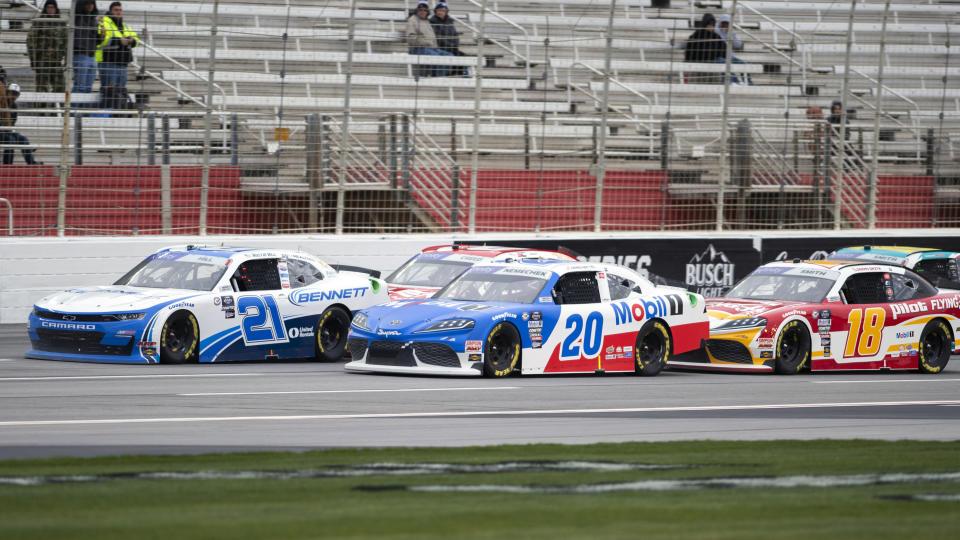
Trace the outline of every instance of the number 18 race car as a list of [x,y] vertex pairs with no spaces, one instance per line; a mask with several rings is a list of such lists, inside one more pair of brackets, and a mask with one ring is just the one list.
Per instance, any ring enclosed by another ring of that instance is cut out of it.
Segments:
[[638,372],[643,375],[657,375],[672,354],[698,349],[707,336],[708,326],[703,297],[674,287],[656,286],[627,268],[607,264],[566,261],[546,261],[540,258],[472,266],[430,299],[392,302],[358,312],[352,322],[349,347],[353,360],[346,365],[346,370],[420,374],[508,376],[516,370],[524,374],[616,372]]
[[190,246],[164,249],[146,258],[111,286],[74,288],[37,301],[29,318],[29,335],[33,348],[25,354],[29,358],[127,363],[173,363],[302,358],[339,360],[344,353],[351,314],[356,310],[388,301],[386,283],[369,276],[347,272],[340,273],[313,256],[304,253],[265,249],[211,248]]
[[960,343],[960,293],[942,292],[910,270],[898,265],[849,261],[797,261],[775,262],[759,267],[735,286],[723,297],[707,300],[707,312],[711,319],[710,337],[703,352],[670,363],[674,367],[722,370],[791,373],[807,370],[917,370],[928,373],[940,373]]

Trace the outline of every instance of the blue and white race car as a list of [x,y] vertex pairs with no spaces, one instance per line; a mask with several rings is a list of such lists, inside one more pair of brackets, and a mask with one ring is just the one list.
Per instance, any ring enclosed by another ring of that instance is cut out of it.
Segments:
[[150,255],[111,286],[73,288],[37,301],[29,318],[29,335],[33,349],[25,353],[28,358],[125,363],[181,363],[303,358],[338,360],[344,355],[350,318],[354,311],[388,301],[386,283],[361,273],[338,272],[315,257],[306,253],[278,250],[183,246],[164,249]]
[[492,262],[471,267],[430,299],[398,301],[357,312],[351,324],[349,347],[353,360],[345,365],[347,370],[356,371],[502,377],[517,371],[523,374],[625,372],[655,375],[665,366],[670,355],[697,349],[708,336],[709,327],[703,297],[675,287],[656,286],[630,269],[610,264],[524,259],[511,262]]

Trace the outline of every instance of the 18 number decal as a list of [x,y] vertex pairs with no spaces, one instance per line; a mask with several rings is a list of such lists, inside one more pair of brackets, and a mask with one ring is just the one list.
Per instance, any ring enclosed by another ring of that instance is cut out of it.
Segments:
[[844,357],[863,356],[873,356],[879,351],[886,314],[883,308],[873,307],[875,308],[855,309],[850,312],[848,316],[850,327],[844,352]]

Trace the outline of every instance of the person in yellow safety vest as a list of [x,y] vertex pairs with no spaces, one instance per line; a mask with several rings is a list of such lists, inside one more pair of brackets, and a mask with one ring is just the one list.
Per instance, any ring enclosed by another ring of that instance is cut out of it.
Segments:
[[101,85],[101,93],[104,98],[104,106],[111,108],[116,105],[113,101],[124,95],[127,81],[127,65],[132,61],[133,57],[131,49],[137,46],[139,42],[136,33],[123,22],[123,10],[120,2],[115,1],[110,4],[107,16],[99,18],[98,33],[99,42],[96,49],[95,57],[99,70]]

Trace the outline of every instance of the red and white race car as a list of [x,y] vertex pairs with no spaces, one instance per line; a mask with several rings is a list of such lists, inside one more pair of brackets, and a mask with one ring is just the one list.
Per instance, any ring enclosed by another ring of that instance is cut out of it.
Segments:
[[557,251],[506,247],[455,244],[428,247],[407,261],[384,280],[388,283],[390,299],[394,301],[429,298],[437,291],[451,282],[467,269],[479,263],[501,262],[513,259],[567,260],[576,261],[576,257]]
[[670,367],[720,370],[795,373],[806,370],[917,370],[928,373],[940,373],[960,344],[960,291],[939,290],[912,271],[899,265],[850,261],[796,261],[774,262],[759,267],[741,281],[724,297],[707,299],[707,312],[710,319],[710,338],[701,352],[670,361]]

